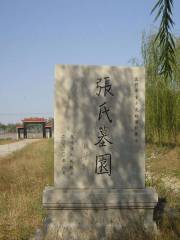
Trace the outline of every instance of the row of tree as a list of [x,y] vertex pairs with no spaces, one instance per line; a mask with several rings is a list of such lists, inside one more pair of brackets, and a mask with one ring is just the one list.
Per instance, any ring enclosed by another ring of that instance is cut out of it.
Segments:
[[0,123],[0,131],[5,132],[15,132],[16,130],[16,125],[18,124],[10,124],[12,123],[8,124],[4,124]]
[[175,46],[174,55],[176,64],[172,65],[171,74],[166,76],[163,74],[161,74],[161,67],[159,59],[161,58],[160,40],[156,39],[157,34],[151,34],[148,36],[144,34],[143,36],[142,47],[143,64],[146,70],[146,140],[148,141],[161,143],[176,143],[180,132],[180,66],[180,39],[175,39]]

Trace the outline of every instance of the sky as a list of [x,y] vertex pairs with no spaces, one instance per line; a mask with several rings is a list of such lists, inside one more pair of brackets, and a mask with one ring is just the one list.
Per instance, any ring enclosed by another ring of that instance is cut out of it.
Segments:
[[[0,123],[13,123],[18,122],[25,117],[39,116],[48,118],[53,116],[54,88],[54,70],[55,64],[75,64],[104,65],[125,66],[130,65],[130,59],[137,58],[141,63],[141,41],[143,31],[149,33],[157,29],[157,23],[153,23],[154,15],[149,14],[156,1],[154,0],[83,0],[0,0]],[[175,26],[173,30],[176,36],[180,36],[180,0],[174,0],[173,18],[175,22]]]

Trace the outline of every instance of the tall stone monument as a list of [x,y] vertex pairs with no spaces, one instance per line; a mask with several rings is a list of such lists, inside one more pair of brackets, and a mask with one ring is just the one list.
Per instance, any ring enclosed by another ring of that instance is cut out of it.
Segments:
[[80,239],[80,235],[84,233],[87,237],[89,232],[94,232],[98,239],[107,239],[112,233],[112,229],[119,229],[133,221],[142,220],[144,226],[150,229],[154,227],[153,216],[153,209],[157,202],[157,195],[153,189],[145,187],[145,137],[144,131],[145,119],[144,115],[145,101],[145,75],[144,68],[138,67],[128,68],[104,66],[56,65],[55,72],[55,119],[54,140],[55,144],[54,163],[54,186],[45,188],[43,195],[43,205],[47,210],[48,215],[47,220],[47,232],[53,232],[56,227],[61,235],[64,230],[64,239]]

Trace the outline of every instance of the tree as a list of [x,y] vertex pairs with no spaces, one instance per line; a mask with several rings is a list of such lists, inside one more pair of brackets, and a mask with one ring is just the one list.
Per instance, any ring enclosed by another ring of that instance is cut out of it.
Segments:
[[157,11],[156,18],[155,16],[155,21],[159,18],[161,17],[159,29],[157,35],[155,39],[158,43],[158,47],[160,51],[159,62],[159,73],[163,75],[166,82],[169,79],[173,80],[173,68],[176,64],[175,63],[175,43],[174,38],[172,34],[171,29],[174,25],[174,23],[172,19],[173,0],[158,0],[151,12],[152,13],[156,11]]

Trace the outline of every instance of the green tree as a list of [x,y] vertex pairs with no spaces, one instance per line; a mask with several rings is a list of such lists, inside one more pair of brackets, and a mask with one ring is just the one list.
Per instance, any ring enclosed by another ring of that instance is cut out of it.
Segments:
[[175,63],[176,58],[175,55],[175,43],[173,35],[171,31],[171,30],[174,25],[172,18],[173,0],[158,0],[150,13],[157,12],[155,19],[155,21],[160,18],[160,23],[158,32],[156,36],[155,41],[158,42],[157,49],[158,47],[159,52],[160,52],[158,61],[159,65],[159,73],[163,75],[164,76],[164,80],[167,81],[170,79],[172,80],[173,78],[173,69],[176,64]]
[[[148,141],[159,142],[160,144],[165,143],[176,143],[178,134],[180,129],[180,87],[180,68],[172,68],[172,75],[174,76],[172,81],[164,81],[164,74],[158,74],[160,52],[158,48],[159,42],[155,40],[157,34],[154,34],[147,36],[144,33],[143,37],[142,48],[143,59],[146,70],[146,140]],[[180,39],[176,39],[175,58],[177,65],[180,63]]]
[[159,19],[160,21],[158,32],[147,37],[144,36],[143,43],[143,58],[146,69],[146,140],[151,141],[157,141],[161,144],[165,142],[168,143],[176,142],[179,126],[179,118],[180,112],[179,107],[179,85],[180,73],[177,67],[179,60],[180,62],[179,47],[180,40],[174,38],[172,31],[174,24],[172,17],[173,0],[158,0],[152,10],[152,13],[156,12],[155,21]]

